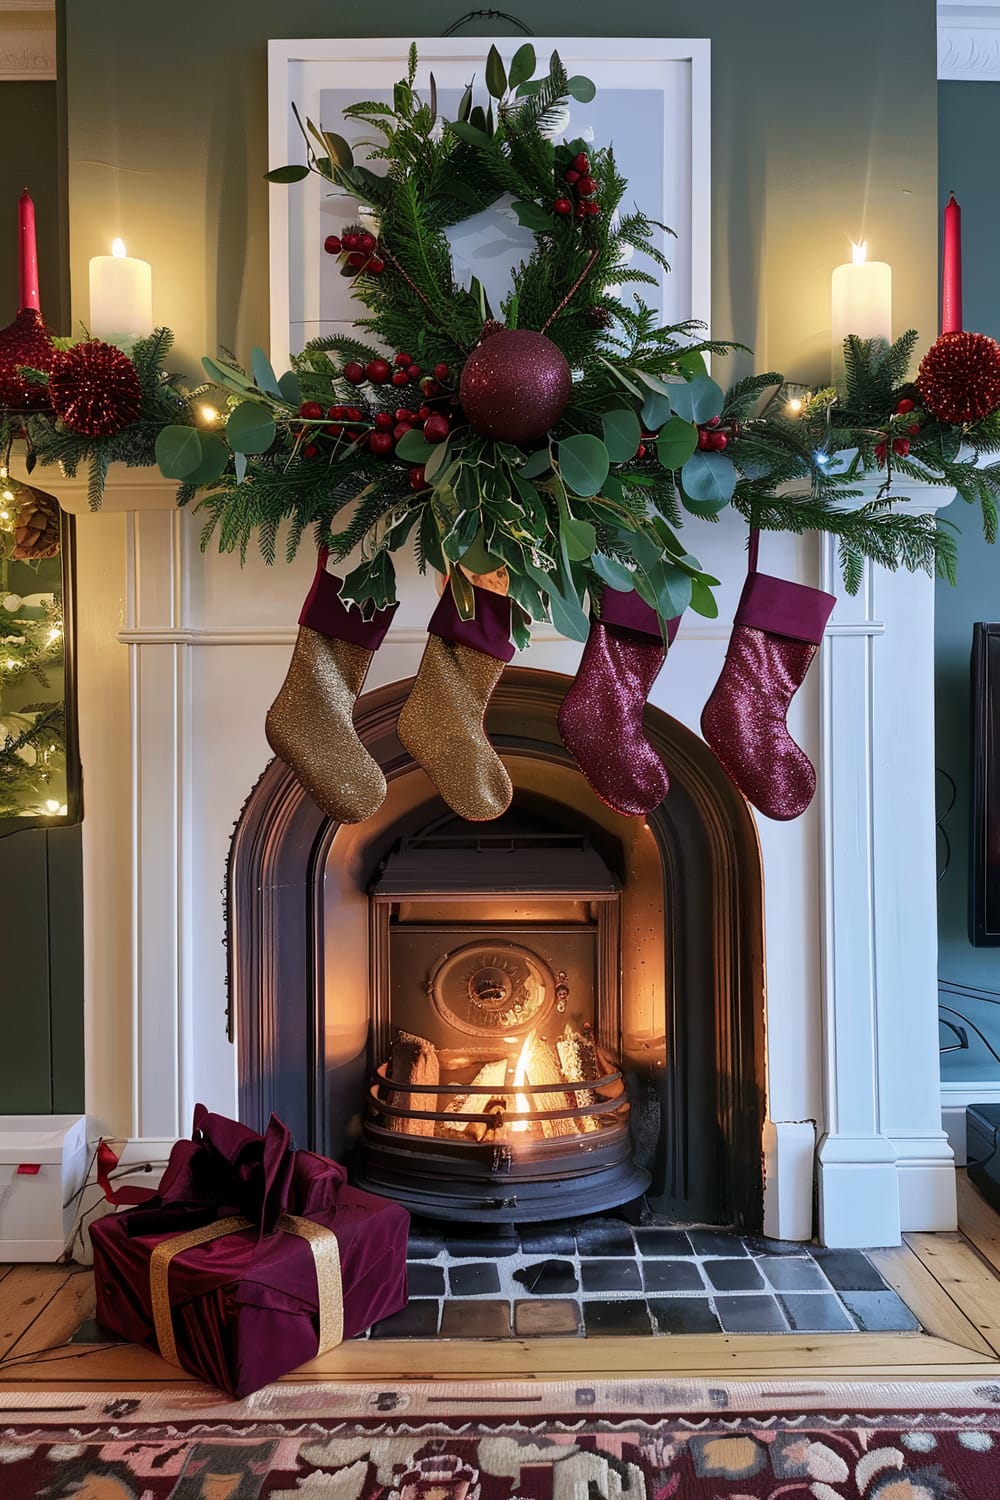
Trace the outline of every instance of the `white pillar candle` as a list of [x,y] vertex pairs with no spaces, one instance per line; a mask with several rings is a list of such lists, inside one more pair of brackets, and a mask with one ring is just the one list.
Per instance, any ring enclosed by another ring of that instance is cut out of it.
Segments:
[[125,245],[119,238],[113,242],[112,255],[95,257],[90,260],[90,331],[93,336],[112,342],[118,339],[132,339],[150,334],[153,330],[151,272],[150,263],[126,255]]
[[852,243],[852,262],[837,266],[833,271],[831,293],[831,339],[834,375],[843,371],[843,341],[850,334],[866,339],[891,339],[892,322],[891,291],[892,272],[888,263],[866,260],[866,242]]

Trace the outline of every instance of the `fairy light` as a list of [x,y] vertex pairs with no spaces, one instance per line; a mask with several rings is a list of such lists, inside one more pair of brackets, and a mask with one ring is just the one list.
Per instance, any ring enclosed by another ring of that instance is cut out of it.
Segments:
[[48,642],[51,644],[61,638],[62,632],[60,625],[54,625],[49,629],[48,636]]
[[56,799],[47,799],[45,806],[48,813],[53,814],[60,812],[60,802]]
[[219,421],[220,414],[217,408],[209,404],[202,404],[199,409],[201,418],[206,424],[210,425]]
[[804,402],[801,398],[795,397],[789,400],[787,404],[787,410],[790,415],[797,416],[801,414],[804,406]]

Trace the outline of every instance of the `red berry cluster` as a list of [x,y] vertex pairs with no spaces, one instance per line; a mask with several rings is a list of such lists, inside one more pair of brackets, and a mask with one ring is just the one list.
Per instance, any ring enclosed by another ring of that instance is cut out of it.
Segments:
[[[915,421],[908,424],[906,429],[909,436],[894,438],[891,445],[893,453],[902,457],[908,456],[910,451],[910,444],[909,437],[917,435],[921,430],[920,423]],[[907,397],[898,401],[896,408],[896,416],[904,416],[915,410],[915,402]],[[881,466],[885,465],[888,449],[888,434],[886,439],[876,445],[875,450],[876,461]]]
[[721,416],[715,416],[702,424],[698,424],[698,448],[703,451],[721,451],[727,448],[731,434],[721,428]]
[[363,366],[357,360],[345,363],[342,373],[345,380],[351,385],[360,385],[367,382],[377,386],[390,382],[399,388],[418,383],[423,394],[428,400],[444,394],[443,382],[449,377],[449,366],[443,363],[435,365],[431,375],[426,375],[407,352],[400,351],[394,357],[392,363],[381,357],[375,358]]
[[385,261],[377,253],[379,247],[375,235],[358,227],[348,229],[342,236],[328,235],[323,243],[325,252],[341,258],[341,274],[352,278],[361,274],[379,276],[385,271]]
[[309,400],[300,406],[297,415],[305,420],[297,431],[308,438],[300,450],[302,458],[311,459],[320,455],[323,438],[338,440],[343,436],[356,439],[364,436],[365,419],[359,408],[340,405],[330,406],[325,413],[321,403]]
[[600,185],[591,175],[590,161],[586,153],[582,152],[576,155],[563,175],[569,194],[564,190],[553,202],[553,211],[560,216],[574,215],[577,220],[599,215],[601,210],[596,198]]
[[409,431],[420,430],[427,441],[433,444],[442,441],[449,435],[451,428],[450,418],[442,412],[434,412],[426,403],[415,409],[401,407],[392,412],[385,410],[376,411],[373,421],[373,428],[368,437],[368,445],[371,452],[378,456],[388,457],[393,453],[397,444]]

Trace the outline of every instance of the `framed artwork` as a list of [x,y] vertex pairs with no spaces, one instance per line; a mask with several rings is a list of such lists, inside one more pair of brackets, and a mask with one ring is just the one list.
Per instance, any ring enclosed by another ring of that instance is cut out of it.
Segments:
[[[596,83],[597,96],[587,104],[570,100],[557,138],[581,138],[614,148],[617,165],[630,184],[622,207],[636,206],[673,232],[656,231],[672,270],[667,276],[649,261],[659,285],[641,290],[666,323],[692,318],[710,322],[710,45],[707,40],[530,38],[541,64],[556,49],[570,74],[584,74]],[[357,219],[357,203],[312,175],[291,186],[271,184],[270,234],[271,358],[279,369],[313,337],[349,329],[359,309],[333,257],[323,254],[323,240]],[[349,140],[363,160],[366,126],[343,117],[343,108],[362,99],[391,103],[393,85],[405,72],[409,40],[393,39],[273,40],[269,43],[269,158],[271,167],[306,161],[306,151],[291,107]],[[467,282],[474,270],[495,307],[507,289],[511,271],[530,251],[533,241],[503,200],[449,231],[456,279]],[[485,101],[484,72],[488,38],[416,38],[419,60],[416,87],[426,98],[429,74],[435,74],[439,112],[453,118],[465,86],[475,78]],[[513,36],[496,42],[506,65],[524,38]]]

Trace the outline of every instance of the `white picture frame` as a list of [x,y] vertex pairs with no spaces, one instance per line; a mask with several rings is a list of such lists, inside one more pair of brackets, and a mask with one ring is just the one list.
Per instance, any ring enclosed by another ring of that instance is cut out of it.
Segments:
[[[710,326],[710,42],[705,39],[530,38],[542,66],[556,49],[570,74],[584,74],[597,84],[597,97],[590,105],[572,102],[567,137],[593,133],[598,145],[613,144],[618,167],[630,183],[623,207],[638,206],[649,218],[669,225],[674,235],[661,238],[672,272],[661,279],[659,300],[650,286],[641,288],[645,301],[656,303],[665,323],[694,318]],[[270,185],[270,329],[272,361],[279,370],[310,338],[348,329],[359,310],[333,258],[323,255],[323,240],[357,216],[351,201],[313,175],[300,183]],[[340,115],[341,106],[361,99],[390,98],[393,84],[405,74],[409,41],[398,38],[270,40],[268,56],[269,168],[306,161],[306,148],[291,108],[356,142],[366,129]],[[530,237],[500,205],[457,227],[452,236],[456,275],[473,266],[490,291],[490,278],[499,283],[530,247]],[[429,72],[434,72],[441,111],[451,116],[461,91],[475,74],[485,103],[484,71],[488,38],[416,38],[419,60],[416,86],[425,96]],[[506,65],[525,37],[514,37],[496,41]]]

